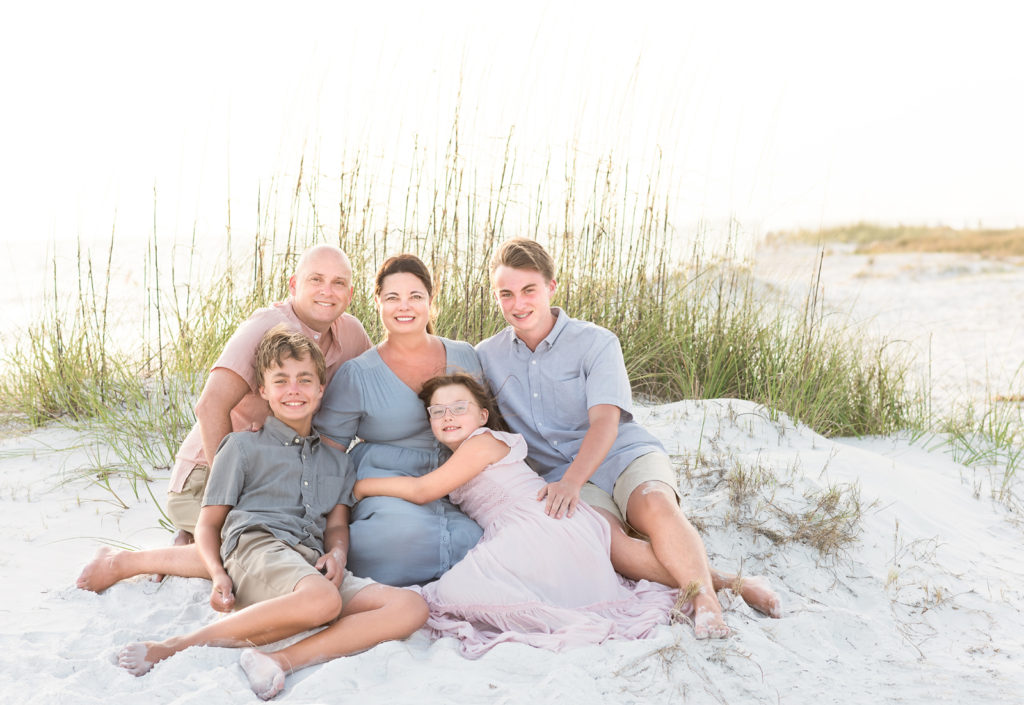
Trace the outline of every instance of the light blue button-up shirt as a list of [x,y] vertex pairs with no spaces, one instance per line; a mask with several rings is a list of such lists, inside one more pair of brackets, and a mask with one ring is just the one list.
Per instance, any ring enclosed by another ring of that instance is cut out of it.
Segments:
[[618,434],[612,447],[589,481],[610,493],[618,476],[636,458],[652,452],[665,452],[661,442],[633,420],[631,389],[618,339],[612,332],[591,323],[573,319],[554,306],[551,312],[557,317],[553,329],[533,352],[509,327],[478,344],[477,352],[486,377],[497,398],[501,413],[512,430],[525,436],[529,449],[528,459],[535,470],[550,482],[560,480],[578,452],[589,426],[588,409],[599,404],[613,404],[621,409]]

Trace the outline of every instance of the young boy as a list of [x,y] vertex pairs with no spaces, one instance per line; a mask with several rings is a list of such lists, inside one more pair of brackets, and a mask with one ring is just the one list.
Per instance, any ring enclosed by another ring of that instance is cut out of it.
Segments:
[[325,364],[318,346],[304,335],[278,327],[267,333],[256,350],[257,387],[273,413],[259,432],[234,432],[224,438],[215,456],[198,521],[195,544],[135,553],[102,551],[80,576],[78,586],[98,591],[129,575],[150,572],[206,577],[213,581],[210,603],[215,610],[232,614],[192,633],[156,642],[135,642],[121,649],[118,664],[137,676],[145,673],[156,663],[192,645],[243,646],[267,644],[325,624],[329,627],[278,652],[266,653],[247,648],[240,660],[255,693],[266,700],[283,689],[285,673],[339,656],[360,652],[386,640],[406,638],[426,622],[427,606],[418,594],[353,576],[345,567],[348,548],[348,524],[354,478],[346,455],[322,442],[310,425],[324,390]]
[[[597,510],[612,524],[611,560],[617,571],[633,579],[643,578],[682,588],[683,601],[692,601],[695,633],[698,638],[728,636],[715,589],[736,587],[749,604],[772,616],[778,616],[778,598],[761,578],[741,580],[712,571],[701,539],[680,508],[674,469],[660,442],[633,420],[631,390],[618,339],[613,333],[594,324],[574,319],[550,303],[556,289],[553,260],[538,242],[515,238],[500,245],[490,264],[493,291],[509,327],[477,345],[477,350],[485,375],[497,396],[501,413],[512,430],[526,437],[532,467],[550,483],[539,494],[550,517],[571,517],[581,498]],[[628,537],[627,526],[650,538],[650,543]]]

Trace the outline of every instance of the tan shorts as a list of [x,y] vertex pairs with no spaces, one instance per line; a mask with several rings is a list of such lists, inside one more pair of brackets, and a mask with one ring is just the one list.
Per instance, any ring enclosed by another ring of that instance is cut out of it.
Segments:
[[209,473],[209,466],[199,465],[194,468],[186,479],[185,483],[181,492],[168,492],[165,509],[167,516],[178,529],[194,534],[200,511]]
[[616,480],[612,495],[590,482],[585,483],[580,494],[581,499],[596,508],[602,509],[612,514],[628,527],[626,520],[628,501],[633,492],[641,485],[649,481],[658,481],[668,486],[674,493],[678,503],[680,499],[677,483],[677,475],[666,453],[652,452],[637,458],[629,464]]
[[[291,546],[268,533],[256,530],[243,533],[239,539],[239,543],[224,562],[224,567],[232,581],[236,600],[235,609],[240,609],[253,604],[291,593],[300,580],[310,575],[322,575],[313,565],[320,556],[317,552],[303,545]],[[343,580],[339,588],[343,605],[347,605],[360,590],[374,584],[373,580],[357,577],[346,569]]]

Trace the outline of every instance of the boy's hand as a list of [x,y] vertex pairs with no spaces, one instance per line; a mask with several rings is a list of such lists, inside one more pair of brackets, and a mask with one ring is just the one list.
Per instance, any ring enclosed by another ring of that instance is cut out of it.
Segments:
[[574,514],[576,507],[580,500],[580,487],[570,480],[563,479],[548,484],[538,492],[537,497],[538,502],[547,498],[545,511],[548,516],[558,519],[564,516],[570,517]]
[[340,552],[335,549],[321,556],[314,565],[329,581],[339,588],[343,580],[345,571],[344,569],[345,561]]
[[213,577],[213,586],[211,591],[210,602],[212,609],[219,612],[231,612],[236,601],[233,592],[233,584],[228,574],[224,574]]

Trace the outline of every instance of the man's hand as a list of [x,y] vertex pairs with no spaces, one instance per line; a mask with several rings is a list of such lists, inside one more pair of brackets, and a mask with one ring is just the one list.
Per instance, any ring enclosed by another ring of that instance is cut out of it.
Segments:
[[547,515],[560,520],[563,516],[570,517],[574,514],[576,507],[580,500],[580,494],[581,486],[563,477],[560,481],[549,483],[539,491],[537,497],[538,501],[546,499],[545,511]]
[[340,555],[340,551],[336,549],[321,556],[315,564],[315,567],[329,580],[337,587],[340,587],[344,577],[345,557]]
[[233,593],[233,584],[227,573],[214,576],[210,599],[210,605],[215,611],[222,612],[231,612],[235,603],[235,597]]

